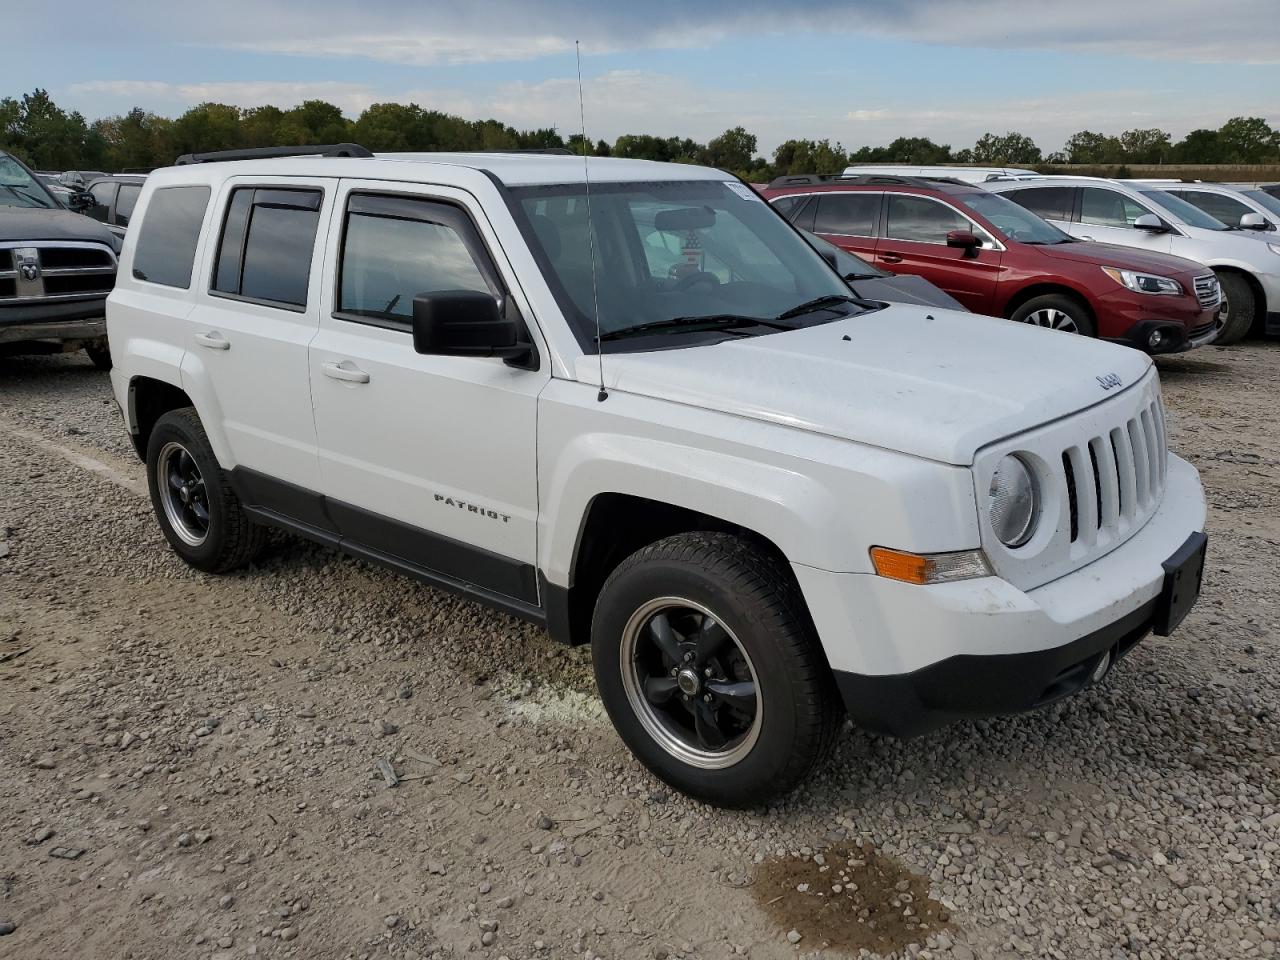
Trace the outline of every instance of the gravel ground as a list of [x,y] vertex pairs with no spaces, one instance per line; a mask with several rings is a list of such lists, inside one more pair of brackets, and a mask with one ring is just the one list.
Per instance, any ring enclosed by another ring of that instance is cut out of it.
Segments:
[[[0,955],[8,958],[475,957],[540,958],[903,956],[950,958],[1216,958],[1280,954],[1280,832],[1277,560],[1280,555],[1280,343],[1201,351],[1161,363],[1174,447],[1200,467],[1209,493],[1211,548],[1204,598],[1174,638],[1148,638],[1103,685],[1041,714],[961,724],[908,743],[847,731],[832,762],[800,793],[765,811],[724,813],[671,794],[626,754],[591,693],[589,658],[508,617],[279,535],[254,569],[216,579],[186,569],[165,546],[140,490],[142,476],[101,375],[80,357],[0,359],[0,822]],[[402,782],[390,789],[375,765],[385,758]]]

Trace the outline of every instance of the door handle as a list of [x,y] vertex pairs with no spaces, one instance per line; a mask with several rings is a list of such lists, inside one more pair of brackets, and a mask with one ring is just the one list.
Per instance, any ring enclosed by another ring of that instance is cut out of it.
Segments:
[[222,350],[227,350],[230,346],[230,342],[224,338],[216,331],[212,331],[195,334],[194,339],[200,345],[211,349]]
[[902,256],[894,254],[882,254],[881,259],[887,263],[900,263],[904,260]]
[[[371,381],[368,373],[354,366],[351,361],[342,361],[340,362],[326,362],[321,365],[322,372],[330,378],[346,382],[363,384]],[[344,367],[343,364],[350,364]]]
[[1078,238],[1085,241],[1093,241],[1094,239],[1092,236],[1082,235]]

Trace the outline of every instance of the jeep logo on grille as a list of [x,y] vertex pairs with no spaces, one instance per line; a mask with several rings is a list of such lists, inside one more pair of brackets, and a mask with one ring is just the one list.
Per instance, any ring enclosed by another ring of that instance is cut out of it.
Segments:
[[1112,373],[1096,376],[1096,380],[1103,389],[1108,391],[1122,385],[1122,381],[1119,375]]
[[37,258],[33,256],[28,256],[21,259],[19,263],[19,271],[23,280],[29,283],[32,283],[40,279],[41,273],[41,269],[40,264]]

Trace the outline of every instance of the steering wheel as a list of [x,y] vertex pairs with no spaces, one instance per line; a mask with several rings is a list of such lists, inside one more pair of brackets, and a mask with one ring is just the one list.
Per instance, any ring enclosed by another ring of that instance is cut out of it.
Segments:
[[687,289],[697,283],[702,282],[709,283],[717,286],[720,285],[719,279],[712,273],[705,271],[697,271],[688,274],[678,280],[671,289],[674,291],[682,291]]

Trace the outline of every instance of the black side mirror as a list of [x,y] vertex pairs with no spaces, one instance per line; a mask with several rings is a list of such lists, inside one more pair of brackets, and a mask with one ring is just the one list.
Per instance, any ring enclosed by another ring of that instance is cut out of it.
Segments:
[[95,204],[93,196],[86,191],[81,190],[77,190],[68,197],[68,208],[75,212],[83,213],[92,208]]
[[948,233],[946,238],[948,247],[963,249],[966,257],[974,257],[983,243],[975,234],[969,231],[956,230]]
[[514,359],[530,355],[533,350],[533,344],[520,340],[521,326],[519,321],[502,316],[496,299],[490,294],[476,291],[451,290],[420,294],[413,300],[412,325],[414,348],[418,354]]

